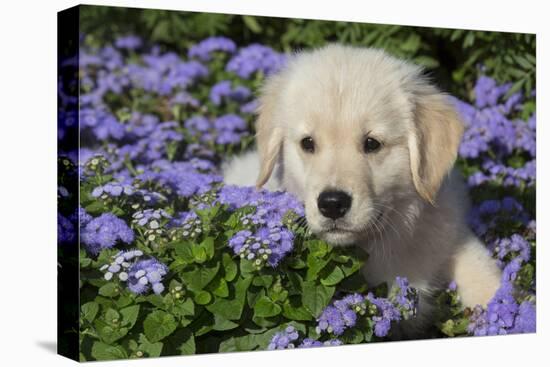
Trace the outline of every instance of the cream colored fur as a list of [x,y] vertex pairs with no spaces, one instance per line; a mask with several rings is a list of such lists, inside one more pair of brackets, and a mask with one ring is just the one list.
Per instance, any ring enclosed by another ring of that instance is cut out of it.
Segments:
[[[485,305],[499,286],[500,271],[484,246],[468,228],[465,218],[468,207],[468,197],[460,175],[452,170],[463,129],[462,124],[448,98],[423,78],[419,67],[392,57],[379,50],[331,45],[321,49],[294,55],[284,70],[267,81],[262,91],[257,126],[257,151],[234,160],[225,166],[225,182],[251,186],[250,173],[243,177],[239,172],[249,171],[258,174],[257,186],[263,186],[269,179],[269,187],[288,190],[304,202],[308,224],[313,232],[333,245],[358,245],[371,255],[364,269],[365,279],[371,286],[383,281],[392,282],[396,276],[406,276],[414,287],[420,290],[419,316],[410,329],[421,329],[431,314],[430,294],[453,279],[457,282],[460,296],[465,306]],[[346,191],[352,196],[352,206],[344,217],[335,220],[323,217],[317,207],[317,197],[326,188]],[[363,142],[367,135],[383,143],[379,151],[367,154],[363,150]],[[301,150],[300,141],[308,135],[315,141],[315,152],[311,154]]]

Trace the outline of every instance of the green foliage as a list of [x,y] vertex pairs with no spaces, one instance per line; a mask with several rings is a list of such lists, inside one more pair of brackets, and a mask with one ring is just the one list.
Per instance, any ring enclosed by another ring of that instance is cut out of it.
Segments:
[[[303,233],[295,238],[294,251],[275,269],[268,267],[256,268],[250,260],[236,256],[226,244],[229,236],[240,229],[241,223],[230,219],[248,212],[249,208],[240,209],[230,215],[225,207],[217,205],[198,212],[203,222],[212,224],[196,242],[182,241],[169,242],[163,250],[155,250],[154,255],[171,266],[167,290],[161,295],[137,295],[132,293],[118,280],[106,281],[98,276],[98,270],[116,251],[104,250],[95,260],[81,254],[91,264],[82,270],[81,344],[83,360],[135,358],[164,355],[203,353],[207,352],[266,349],[272,336],[290,324],[310,337],[318,338],[315,329],[318,315],[328,306],[337,290],[349,292],[364,290],[364,281],[355,286],[350,282],[366,259],[366,254],[354,248],[335,248],[317,239],[310,237],[296,224],[295,233]],[[357,342],[365,341],[363,331],[360,337],[355,335]],[[84,185],[83,192],[90,189]],[[354,339],[346,334],[347,339]]]
[[231,38],[241,46],[256,42],[268,45],[280,51],[289,51],[319,47],[331,42],[337,42],[357,46],[381,48],[396,56],[410,60],[425,67],[442,88],[464,99],[470,99],[466,94],[480,74],[489,76],[500,82],[515,81],[510,94],[522,89],[529,98],[536,81],[536,35],[528,34],[376,24],[318,20],[201,13],[177,11],[130,9],[108,7],[84,6],[81,12],[81,30],[89,36],[92,43],[101,44],[111,41],[117,36],[130,33],[137,34],[153,43],[159,43],[182,54],[192,45],[209,36],[223,36]]

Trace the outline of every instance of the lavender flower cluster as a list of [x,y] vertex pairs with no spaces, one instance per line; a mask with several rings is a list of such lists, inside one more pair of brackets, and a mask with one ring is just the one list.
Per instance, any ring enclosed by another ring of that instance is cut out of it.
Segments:
[[[459,154],[462,158],[478,160],[478,170],[470,176],[468,181],[470,186],[478,186],[487,182],[495,181],[504,186],[531,186],[535,184],[536,176],[536,114],[532,114],[527,121],[523,121],[516,116],[522,107],[522,93],[516,93],[508,98],[504,98],[510,89],[511,84],[497,85],[496,81],[488,77],[480,77],[474,87],[475,101],[473,105],[456,99],[456,106],[466,125],[464,137],[459,149]],[[525,155],[525,161],[520,164],[508,165],[509,159],[519,155]]]
[[128,288],[135,294],[143,294],[150,290],[156,294],[160,294],[164,291],[165,287],[162,282],[163,278],[168,273],[168,268],[156,259],[152,258],[142,258],[144,254],[141,250],[130,250],[128,251],[121,251],[112,257],[113,261],[109,264],[105,264],[99,269],[105,272],[104,275],[105,280],[110,281],[116,273],[119,280],[127,283]]
[[349,294],[339,299],[334,300],[330,305],[325,308],[317,319],[317,325],[315,329],[319,339],[305,338],[299,344],[299,333],[293,326],[289,326],[285,330],[275,334],[268,345],[268,349],[285,349],[334,345],[339,345],[343,343],[339,338],[343,337],[346,331],[357,326],[360,318],[369,319],[373,321],[373,332],[376,337],[381,338],[388,336],[392,323],[407,319],[414,315],[417,305],[417,298],[416,291],[410,287],[407,278],[397,277],[388,297],[388,298],[375,297],[370,291],[366,296],[357,293]]
[[[474,231],[488,244],[488,248],[494,255],[503,271],[500,287],[485,309],[478,305],[473,311],[468,329],[469,333],[475,335],[497,335],[501,334],[535,332],[536,328],[535,285],[534,279],[525,282],[525,277],[534,275],[522,274],[527,271],[534,273],[534,250],[536,224],[533,211],[527,209],[525,203],[534,206],[534,199],[528,199],[530,194],[513,196],[507,194],[498,198],[479,201],[473,207],[470,213],[469,221]],[[518,92],[507,97],[511,84],[498,85],[492,78],[480,77],[474,88],[475,102],[471,104],[456,100],[456,105],[466,124],[466,131],[458,153],[473,172],[468,178],[469,186],[474,190],[480,190],[493,184],[522,193],[534,189],[536,184],[536,117],[534,113],[526,120],[519,118],[523,111],[522,95]]]
[[334,346],[343,345],[342,341],[335,339],[330,339],[323,342],[314,339],[308,338],[304,338],[301,343],[297,345],[297,342],[299,338],[299,332],[293,326],[289,326],[285,328],[285,330],[277,333],[273,336],[268,346],[268,350],[285,349],[303,348],[307,348],[325,346]]

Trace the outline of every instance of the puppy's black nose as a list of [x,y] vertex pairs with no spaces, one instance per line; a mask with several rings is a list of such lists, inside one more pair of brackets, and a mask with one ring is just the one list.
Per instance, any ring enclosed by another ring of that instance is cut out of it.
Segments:
[[352,197],[342,191],[323,191],[319,196],[317,201],[318,207],[322,215],[328,218],[335,219],[339,218],[344,216],[351,206],[352,201]]

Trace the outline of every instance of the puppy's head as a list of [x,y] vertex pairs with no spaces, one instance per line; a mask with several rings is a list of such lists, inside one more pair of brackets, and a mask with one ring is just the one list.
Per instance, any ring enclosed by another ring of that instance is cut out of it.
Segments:
[[297,195],[305,204],[307,220],[312,231],[332,244],[345,245],[354,243],[370,230],[378,230],[399,213],[399,205],[416,200],[434,204],[441,182],[454,163],[463,128],[454,109],[445,96],[422,78],[420,68],[391,57],[379,50],[363,49],[332,45],[319,50],[294,56],[285,70],[269,79],[263,88],[257,124],[257,141],[261,162],[261,171],[256,185],[261,186],[269,179],[277,162],[281,162],[283,185],[289,191]]

